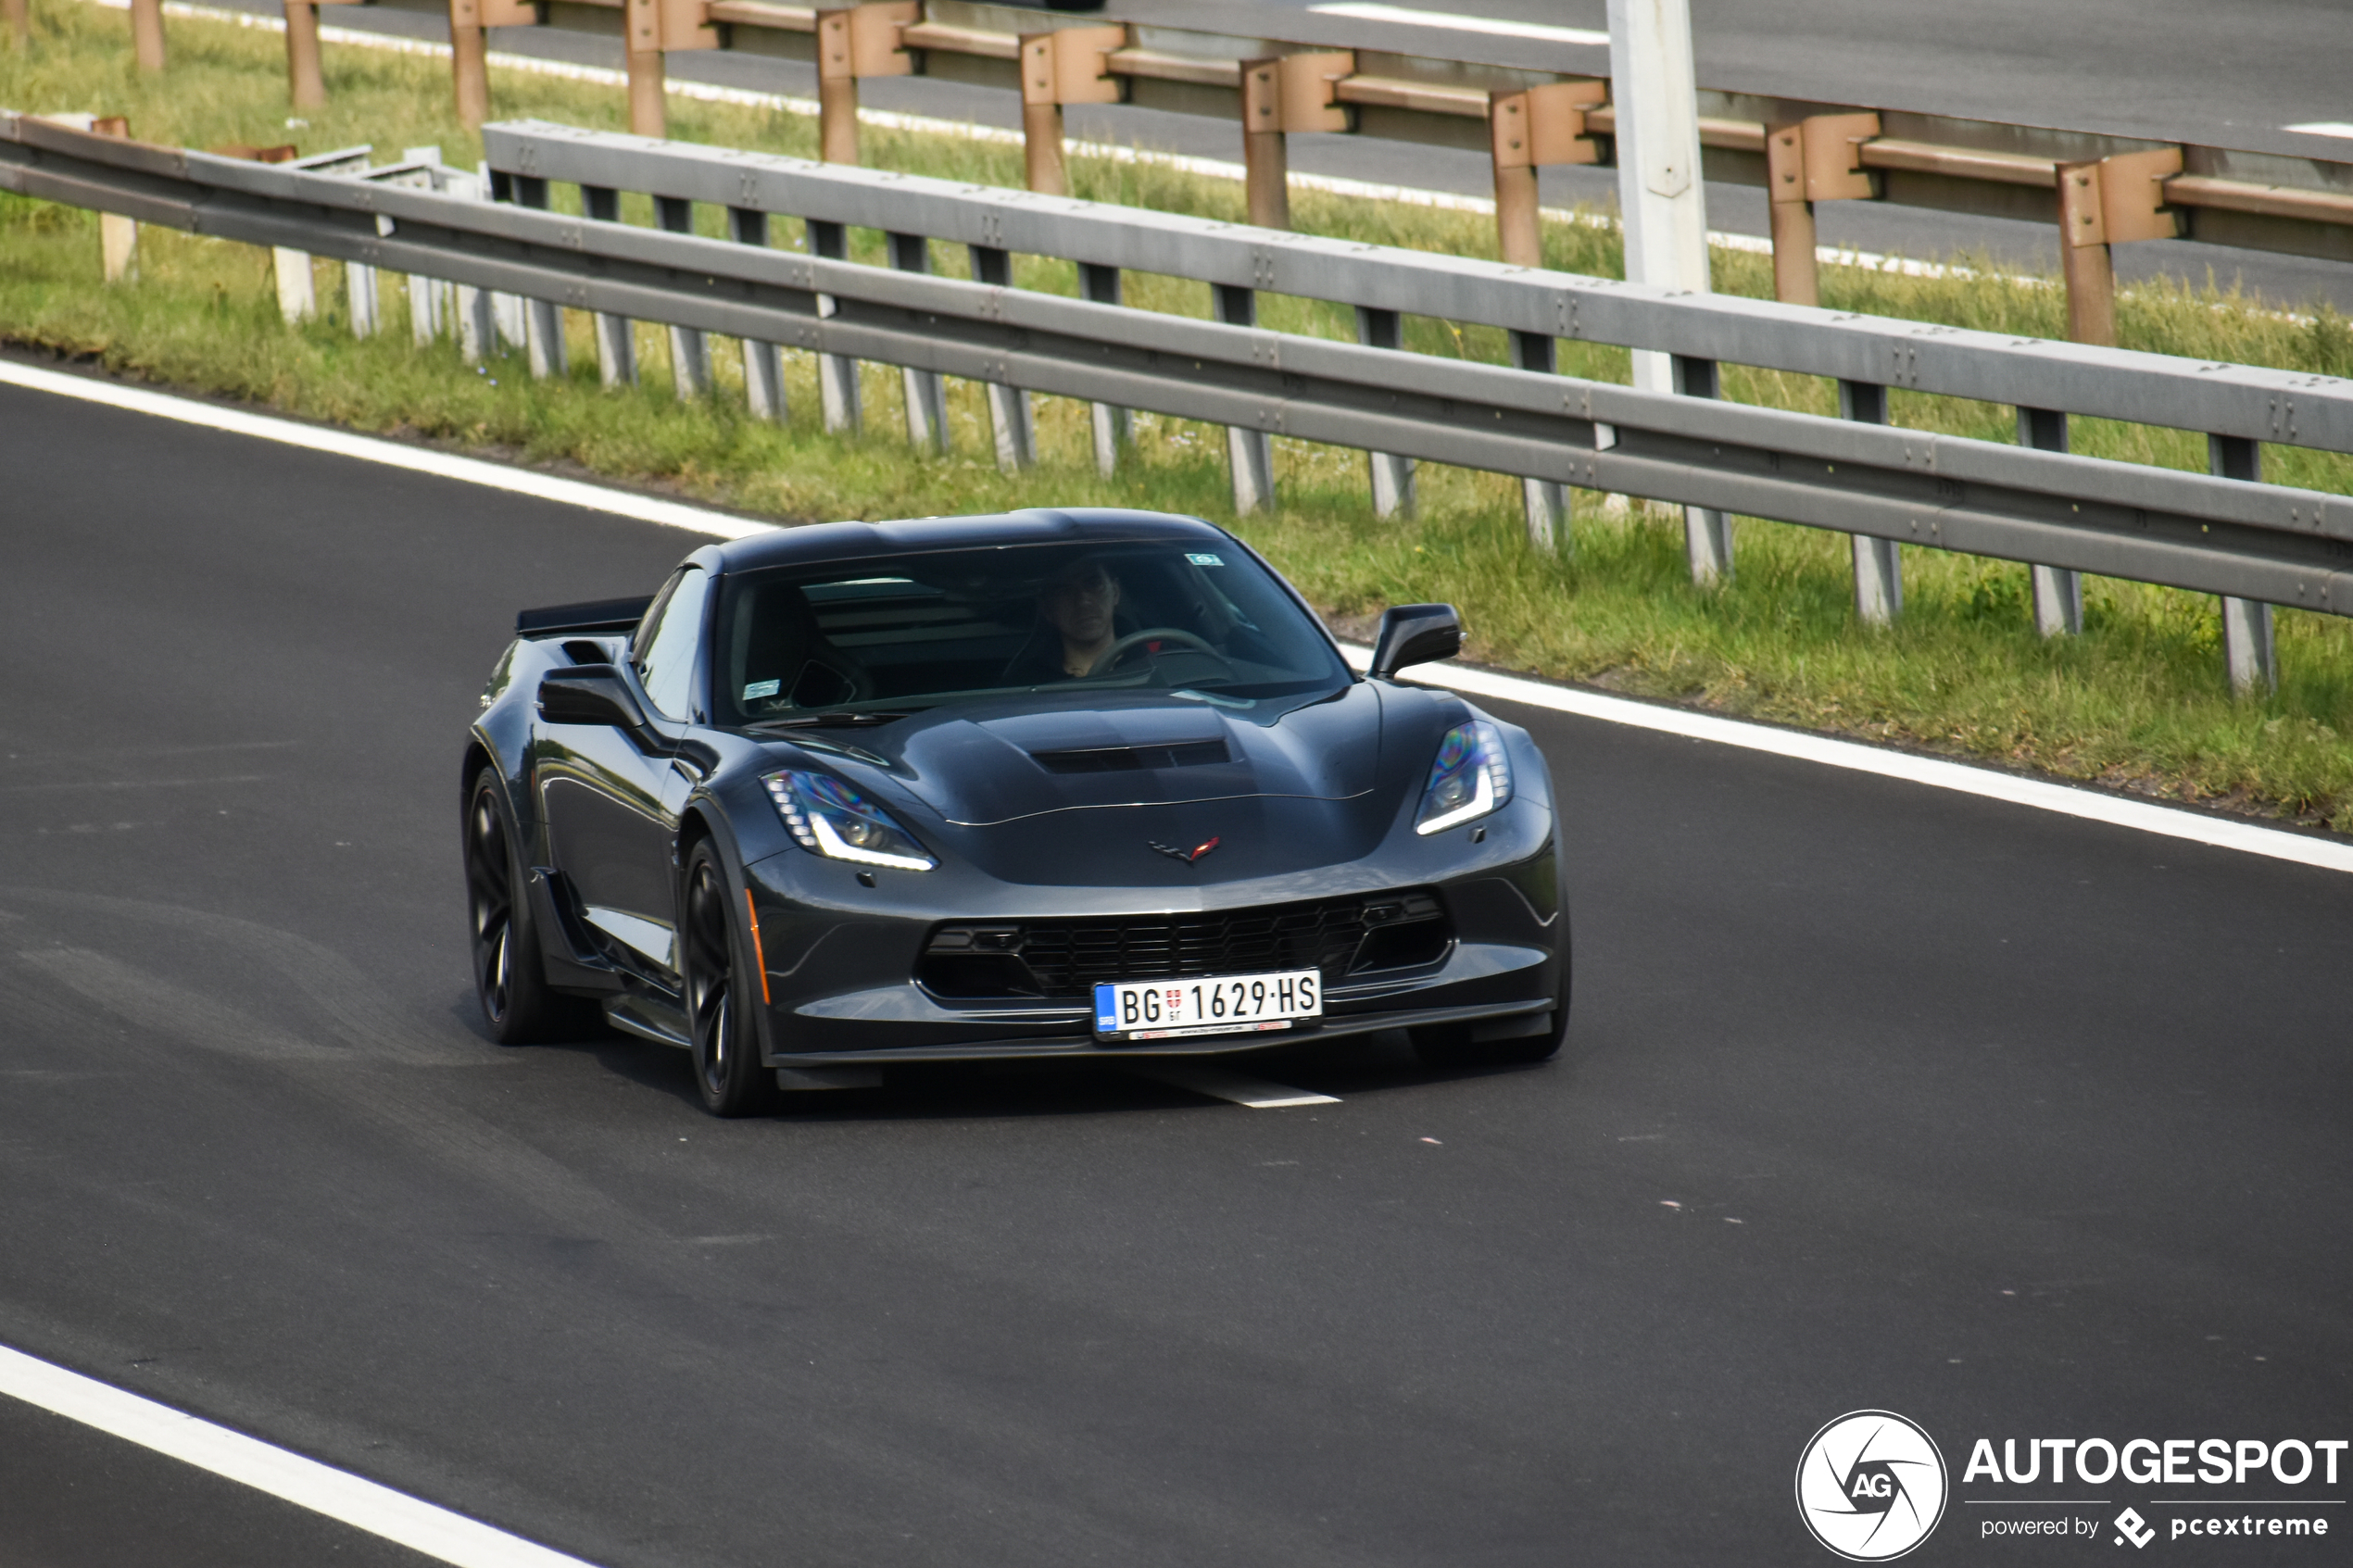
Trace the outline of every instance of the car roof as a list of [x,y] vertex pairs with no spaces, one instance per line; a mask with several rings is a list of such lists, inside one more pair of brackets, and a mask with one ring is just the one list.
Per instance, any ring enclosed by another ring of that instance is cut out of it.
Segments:
[[732,572],[774,566],[932,553],[944,550],[1064,543],[1225,539],[1225,532],[1202,520],[1168,513],[1114,508],[1029,508],[1007,513],[866,522],[807,524],[767,531],[716,546],[721,571]]

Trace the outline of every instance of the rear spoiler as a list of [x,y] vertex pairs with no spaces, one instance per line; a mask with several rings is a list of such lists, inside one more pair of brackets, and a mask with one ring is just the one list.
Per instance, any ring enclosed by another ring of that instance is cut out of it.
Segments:
[[573,633],[605,633],[634,630],[651,603],[651,596],[559,605],[522,610],[516,616],[515,627],[517,637],[531,638]]

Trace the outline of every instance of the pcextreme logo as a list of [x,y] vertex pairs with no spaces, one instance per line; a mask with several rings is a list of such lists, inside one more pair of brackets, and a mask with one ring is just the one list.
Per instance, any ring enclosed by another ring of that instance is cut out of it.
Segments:
[[1870,1410],[1841,1415],[1818,1431],[1802,1452],[1796,1474],[1796,1498],[1801,1517],[1816,1538],[1833,1554],[1853,1562],[1878,1562],[1901,1557],[1924,1541],[1941,1521],[1947,1501],[1947,1474],[1941,1453],[1928,1433],[1908,1419],[1890,1411]]

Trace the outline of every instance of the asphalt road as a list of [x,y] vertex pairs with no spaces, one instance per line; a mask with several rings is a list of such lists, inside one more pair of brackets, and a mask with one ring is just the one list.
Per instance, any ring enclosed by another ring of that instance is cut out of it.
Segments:
[[[652,526],[0,388],[0,1341],[608,1564],[1622,1565],[1820,1563],[1789,1497],[1799,1447],[1827,1419],[1861,1406],[1898,1410],[1937,1435],[1956,1470],[1974,1436],[2339,1436],[2353,1403],[2353,1194],[2345,964],[2353,915],[2342,876],[1760,755],[1528,711],[1558,774],[1579,935],[1573,1060],[1534,1070],[1436,1075],[1390,1047],[1273,1056],[1258,1071],[1340,1103],[1258,1112],[1104,1072],[972,1078],[814,1098],[775,1118],[723,1124],[698,1110],[683,1056],[623,1038],[503,1051],[477,1029],[461,943],[455,758],[476,693],[518,605],[641,591],[693,543]],[[406,1562],[399,1552],[0,1399],[0,1562]],[[2048,1556],[2047,1543],[1985,1544],[1959,1501],[1921,1563]],[[2231,1562],[2327,1561],[2305,1543],[2233,1543]]]
[[[2250,0],[2228,6],[2199,0],[1967,0],[1891,6],[1881,0],[1692,0],[1700,82],[1714,88],[2353,161],[2353,139],[2286,132],[2287,124],[2353,120],[2342,68],[2344,15],[2330,0]],[[1607,48],[1465,30],[1320,15],[1311,0],[1109,0],[1103,14],[1156,26],[1371,48],[1572,72],[1607,73]],[[2057,270],[2056,225],[1973,218],[1860,201],[1818,207],[1820,243],[1912,257],[1987,255],[2007,264]],[[2117,246],[2119,277],[2234,283],[2288,307],[2326,300],[2353,312],[2353,267],[2177,241]],[[1491,169],[1483,155],[1339,135],[1296,135],[1290,140],[1293,171],[1478,195],[1491,194]],[[1199,117],[1115,106],[1072,107],[1065,119],[1072,136],[1238,162],[1241,153],[1233,125]],[[1017,131],[1020,108],[1013,94],[920,77],[862,82],[866,106]],[[672,55],[672,77],[814,98],[814,67],[743,53]],[[1403,10],[1606,31],[1604,0],[1416,0]],[[497,29],[494,48],[618,69],[620,40],[547,29]],[[446,9],[432,0],[393,0],[392,4],[338,7],[329,24],[446,41]],[[1761,237],[1769,232],[1762,191],[1710,182],[1709,222],[1718,231]],[[1616,171],[1563,168],[1542,172],[1545,201],[1616,208]],[[208,3],[275,14],[278,0],[212,0]]]

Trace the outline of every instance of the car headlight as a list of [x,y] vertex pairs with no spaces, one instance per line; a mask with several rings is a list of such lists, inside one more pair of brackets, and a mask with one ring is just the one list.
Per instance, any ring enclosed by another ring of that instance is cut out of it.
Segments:
[[878,804],[847,784],[827,775],[803,771],[785,771],[764,776],[763,783],[793,837],[802,847],[828,858],[866,865],[928,872],[937,860]]
[[1442,739],[1424,793],[1416,822],[1417,834],[1429,835],[1497,811],[1512,798],[1513,783],[1508,759],[1499,729],[1488,721],[1475,720],[1452,729]]

